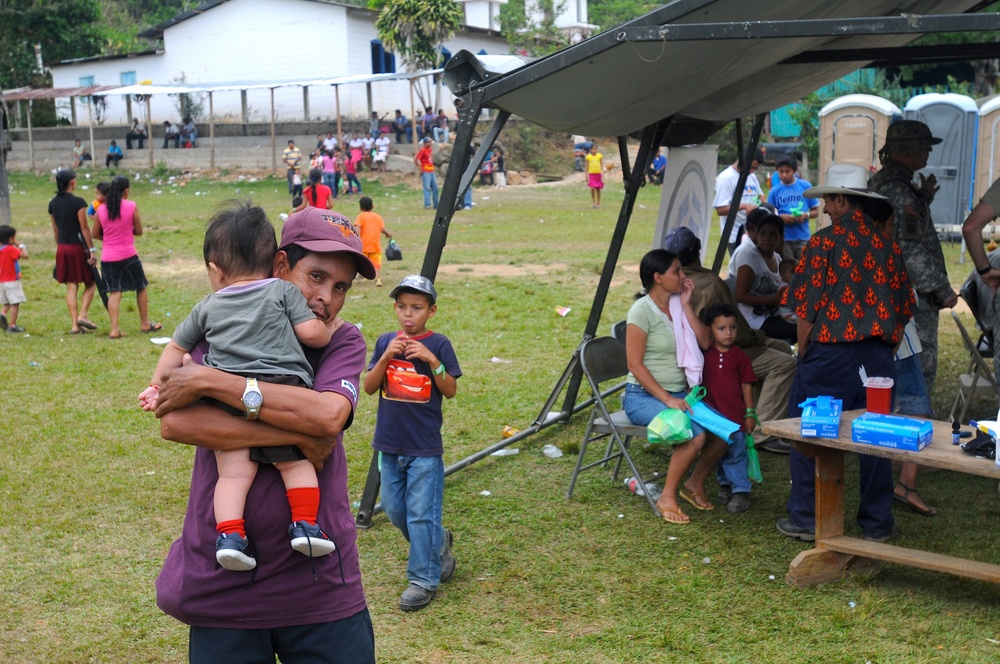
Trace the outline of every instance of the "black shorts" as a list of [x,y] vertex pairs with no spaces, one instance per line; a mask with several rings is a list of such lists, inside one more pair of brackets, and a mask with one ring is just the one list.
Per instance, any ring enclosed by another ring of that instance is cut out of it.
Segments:
[[[272,464],[281,462],[304,460],[308,458],[295,445],[282,445],[284,446],[254,447],[249,448],[249,460],[259,463]],[[305,383],[298,377],[293,375],[273,375],[251,374],[246,377],[255,377],[258,381],[267,383],[300,386],[304,387]],[[246,413],[243,409],[235,408],[217,400],[210,398],[206,400],[233,416],[245,417]]]
[[217,664],[221,662],[238,662],[242,664],[274,664],[276,655],[284,664],[375,664],[374,633],[369,612],[367,608],[352,616],[328,623],[268,629],[236,629],[191,627],[189,635],[189,664]]
[[140,259],[137,255],[120,261],[101,262],[101,270],[106,292],[141,291],[146,289],[148,285]]

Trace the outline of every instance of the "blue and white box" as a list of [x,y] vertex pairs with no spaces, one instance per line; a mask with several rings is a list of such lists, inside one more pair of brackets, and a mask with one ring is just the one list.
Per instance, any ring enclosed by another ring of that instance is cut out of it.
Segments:
[[865,413],[854,420],[852,424],[852,438],[853,442],[911,451],[918,451],[930,444],[933,436],[933,424],[929,421],[905,416]]
[[842,409],[842,400],[826,396],[820,396],[806,400],[798,405],[802,408],[801,423],[801,436],[806,437],[838,438]]

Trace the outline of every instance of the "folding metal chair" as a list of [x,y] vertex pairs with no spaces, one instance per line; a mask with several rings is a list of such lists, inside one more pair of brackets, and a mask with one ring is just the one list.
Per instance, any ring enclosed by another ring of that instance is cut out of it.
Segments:
[[[624,378],[628,373],[625,344],[614,337],[598,337],[584,343],[580,352],[580,364],[593,396],[594,404],[566,496],[571,499],[578,475],[583,471],[599,465],[606,466],[609,461],[617,460],[611,478],[616,481],[623,459],[635,478],[642,478],[629,452],[629,444],[634,437],[644,438],[647,434],[646,427],[632,424],[623,411],[609,412],[606,400],[624,388],[624,383],[618,384],[604,392],[600,389],[603,383]],[[610,439],[602,459],[583,465],[589,443],[606,439]],[[654,497],[644,491],[644,496],[655,515],[660,516]]]
[[959,382],[958,391],[949,416],[949,421],[956,421],[955,414],[961,403],[961,410],[956,420],[964,423],[970,400],[977,396],[987,396],[998,399],[998,385],[992,371],[985,361],[982,355],[963,325],[958,315],[952,310],[951,315],[959,330],[965,347],[970,354],[970,359],[967,371],[959,376]]
[[620,341],[624,344],[626,341],[627,320],[619,320],[611,326],[611,336]]
[[968,305],[979,329],[980,335],[975,345],[984,359],[994,357],[994,331],[985,325],[980,316],[980,281],[974,276],[970,276],[962,286],[959,293]]

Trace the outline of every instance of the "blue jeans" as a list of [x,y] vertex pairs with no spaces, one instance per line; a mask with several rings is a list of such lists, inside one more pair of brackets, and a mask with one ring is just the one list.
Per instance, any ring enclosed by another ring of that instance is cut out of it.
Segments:
[[[627,416],[632,423],[641,426],[646,426],[661,412],[668,408],[661,401],[649,393],[640,384],[627,383],[622,403]],[[691,420],[692,437],[696,437],[706,431],[695,422]],[[671,392],[672,396],[683,399],[688,392]]]
[[[844,411],[866,407],[866,392],[859,375],[859,367],[864,366],[868,376],[882,376],[896,379],[892,348],[876,340],[853,343],[827,344],[811,342],[799,362],[789,401],[788,417],[799,417],[803,409],[797,405],[809,397],[826,396],[842,399]],[[893,500],[893,479],[890,459],[859,454],[861,498],[856,519],[866,536],[880,537],[891,532],[894,522],[891,512]],[[790,520],[796,525],[806,528],[815,528],[815,460],[801,454],[793,446],[790,456],[792,486],[787,505]]]
[[928,394],[919,355],[912,355],[894,362],[896,371],[895,390],[895,412],[906,415],[929,417],[934,415]]
[[328,172],[324,171],[322,174],[322,184],[330,188],[333,196],[337,196],[337,172]]
[[431,206],[431,195],[433,195],[433,205],[436,209],[439,203],[438,190],[435,173],[431,172],[422,172],[422,179],[424,202],[425,208]]
[[433,136],[436,142],[444,143],[448,143],[449,133],[448,128],[443,128],[435,126],[432,130]]
[[728,446],[725,454],[717,466],[717,479],[720,486],[729,485],[734,493],[749,493],[751,489],[751,483],[747,475],[748,469],[748,463],[746,447],[745,433],[741,431],[734,435],[733,442]]
[[410,544],[407,572],[409,582],[427,590],[435,591],[440,582],[441,568],[440,553],[445,534],[441,524],[443,499],[444,468],[441,456],[421,457],[398,455],[381,452],[381,488],[382,506],[389,520],[399,529]]
[[349,173],[349,172],[345,174],[346,180],[346,186],[349,194],[354,193],[354,187],[356,184],[357,190],[356,188],[357,193],[362,193],[361,185],[358,179],[354,173]]
[[471,185],[470,185],[463,195],[462,206],[458,209],[462,209],[471,208],[473,205],[472,196]]

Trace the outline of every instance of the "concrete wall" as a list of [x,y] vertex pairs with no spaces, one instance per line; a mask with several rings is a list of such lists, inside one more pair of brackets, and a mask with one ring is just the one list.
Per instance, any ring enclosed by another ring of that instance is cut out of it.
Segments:
[[[374,25],[377,13],[368,9],[298,0],[232,0],[165,30],[163,53],[132,58],[78,63],[51,67],[55,87],[77,87],[82,76],[94,76],[95,85],[120,85],[123,71],[135,71],[137,81],[150,80],[160,85],[183,81],[190,84],[260,83],[372,73],[371,40],[378,38]],[[409,117],[410,97],[408,81],[372,83],[373,109],[391,118],[393,109],[400,108]],[[453,54],[462,49],[499,54],[510,53],[505,39],[480,31],[463,31],[444,44]],[[303,94],[301,87],[275,88],[275,110],[279,120],[304,121]],[[365,84],[340,85],[341,117],[362,119],[368,117],[368,102]],[[309,87],[309,118],[334,122],[336,115],[335,91],[329,86]],[[237,90],[214,93],[213,98],[217,122],[242,122],[241,95]],[[250,122],[270,122],[270,90],[247,91]],[[175,98],[160,96],[152,98],[152,124],[180,120]],[[127,124],[126,106],[123,97],[109,98],[108,123]],[[87,125],[86,106],[77,107],[77,123]],[[445,89],[441,105],[451,114],[455,110]],[[60,103],[60,115],[69,118],[69,104]],[[397,56],[396,71],[407,71]],[[203,96],[206,118],[208,110],[207,96]]]

